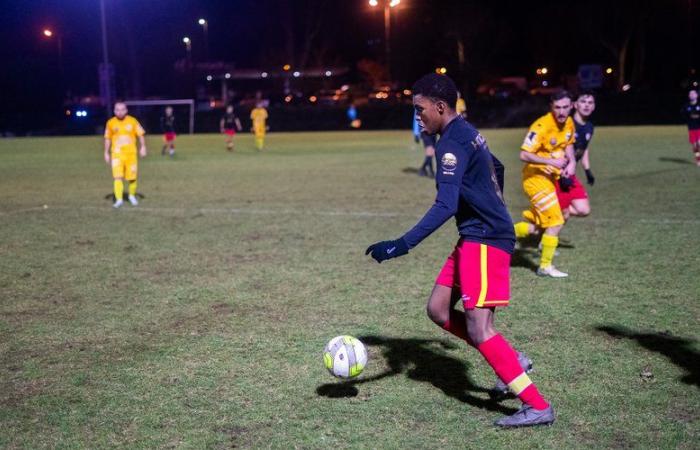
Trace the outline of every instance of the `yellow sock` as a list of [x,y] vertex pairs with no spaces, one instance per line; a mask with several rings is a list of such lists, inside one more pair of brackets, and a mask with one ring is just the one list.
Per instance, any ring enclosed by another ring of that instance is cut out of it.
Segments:
[[523,238],[528,236],[529,232],[530,224],[526,222],[519,222],[514,224],[514,227],[516,238]]
[[114,195],[116,200],[122,200],[123,198],[123,190],[124,186],[122,180],[116,180],[115,178],[114,183]]
[[129,182],[129,195],[135,195],[137,190],[137,181],[135,180],[133,180]]
[[255,140],[257,149],[260,150],[262,150],[264,145],[264,138],[258,137]]
[[541,241],[542,249],[541,253],[541,257],[540,268],[546,268],[552,265],[552,261],[558,244],[558,237],[546,234],[543,234]]

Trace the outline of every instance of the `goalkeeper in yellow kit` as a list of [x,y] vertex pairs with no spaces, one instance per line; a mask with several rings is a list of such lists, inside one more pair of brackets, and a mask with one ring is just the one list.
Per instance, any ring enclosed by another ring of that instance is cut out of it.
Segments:
[[267,128],[266,121],[268,117],[267,111],[264,107],[262,102],[259,102],[251,112],[250,117],[252,121],[256,148],[260,151],[262,151],[264,147],[264,141]]
[[570,94],[565,91],[560,91],[551,96],[550,111],[532,124],[521,147],[520,158],[525,164],[523,171],[523,188],[530,201],[530,209],[522,213],[526,221],[515,223],[516,238],[523,238],[531,234],[542,234],[541,243],[541,259],[537,275],[558,278],[566,277],[569,275],[556,269],[552,262],[558,243],[558,236],[565,222],[557,197],[555,183],[564,182],[575,173],[576,161],[574,155],[575,127],[571,117],[572,101]]
[[141,157],[145,157],[147,153],[145,141],[145,131],[136,119],[128,115],[127,105],[122,102],[117,102],[114,107],[115,116],[108,120],[105,128],[104,157],[106,164],[111,165],[114,182],[114,208],[120,208],[123,203],[124,180],[128,181],[128,200],[134,206],[138,205],[136,194],[137,184],[138,162],[136,142],[138,137],[140,146],[139,153]]

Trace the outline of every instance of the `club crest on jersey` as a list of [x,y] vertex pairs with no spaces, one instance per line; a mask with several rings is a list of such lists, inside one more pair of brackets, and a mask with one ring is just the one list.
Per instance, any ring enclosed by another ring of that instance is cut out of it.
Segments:
[[536,136],[536,132],[532,131],[526,136],[524,144],[525,145],[529,147],[530,147],[534,145]]
[[450,153],[445,153],[441,159],[441,163],[444,175],[453,175],[456,168],[458,162],[457,158],[454,154]]
[[556,138],[552,138],[550,139],[550,143],[552,146],[556,146],[557,142],[557,139]]
[[571,132],[567,132],[566,134],[566,138],[564,138],[568,141],[571,137]]
[[130,124],[126,124],[125,126],[125,130],[128,132],[132,131],[132,125]]

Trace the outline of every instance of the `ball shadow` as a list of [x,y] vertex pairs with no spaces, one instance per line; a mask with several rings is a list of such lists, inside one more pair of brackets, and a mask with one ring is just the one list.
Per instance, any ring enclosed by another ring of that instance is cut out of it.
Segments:
[[354,397],[358,395],[359,391],[352,383],[346,382],[342,382],[335,384],[325,384],[320,386],[316,389],[316,393],[320,396],[331,398],[345,398]]
[[[489,390],[475,384],[469,375],[469,364],[450,356],[444,351],[459,348],[455,344],[444,340],[428,339],[410,339],[371,335],[357,337],[367,346],[377,348],[373,354],[383,358],[388,368],[385,372],[371,377],[363,377],[338,383],[330,383],[319,386],[315,392],[319,395],[334,398],[356,396],[357,386],[384,378],[403,375],[410,381],[428,383],[440,390],[446,395],[459,401],[482,409],[507,414],[515,413],[516,409],[500,405],[497,400],[491,398],[487,395]],[[476,393],[484,395],[477,397]]]

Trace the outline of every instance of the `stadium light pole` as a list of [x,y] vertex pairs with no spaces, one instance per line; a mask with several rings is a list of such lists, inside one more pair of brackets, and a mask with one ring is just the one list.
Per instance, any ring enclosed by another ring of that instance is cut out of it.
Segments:
[[205,18],[201,18],[198,20],[198,24],[203,27],[204,46],[205,50],[205,60],[208,61],[209,59],[209,55],[208,34],[208,22]]
[[58,55],[59,71],[62,81],[64,77],[63,61],[62,58],[62,39],[61,35],[56,33],[52,30],[46,27],[42,32],[43,36],[47,39],[56,39]]
[[188,66],[191,66],[192,61],[191,56],[191,45],[192,43],[190,38],[186,36],[182,38],[182,42],[185,44],[187,56],[187,62]]
[[100,81],[104,86],[104,99],[106,111],[106,117],[110,117],[112,113],[112,100],[111,96],[112,92],[111,85],[111,72],[109,63],[106,26],[106,17],[104,0],[100,0],[101,29],[102,45],[103,67],[100,74],[102,79]]
[[[401,0],[382,0],[384,9],[384,30],[385,52],[385,57],[389,81],[392,79],[391,68],[391,47],[390,43],[391,29],[391,9],[398,6]],[[375,7],[379,6],[380,0],[369,0],[369,4],[371,7]]]

